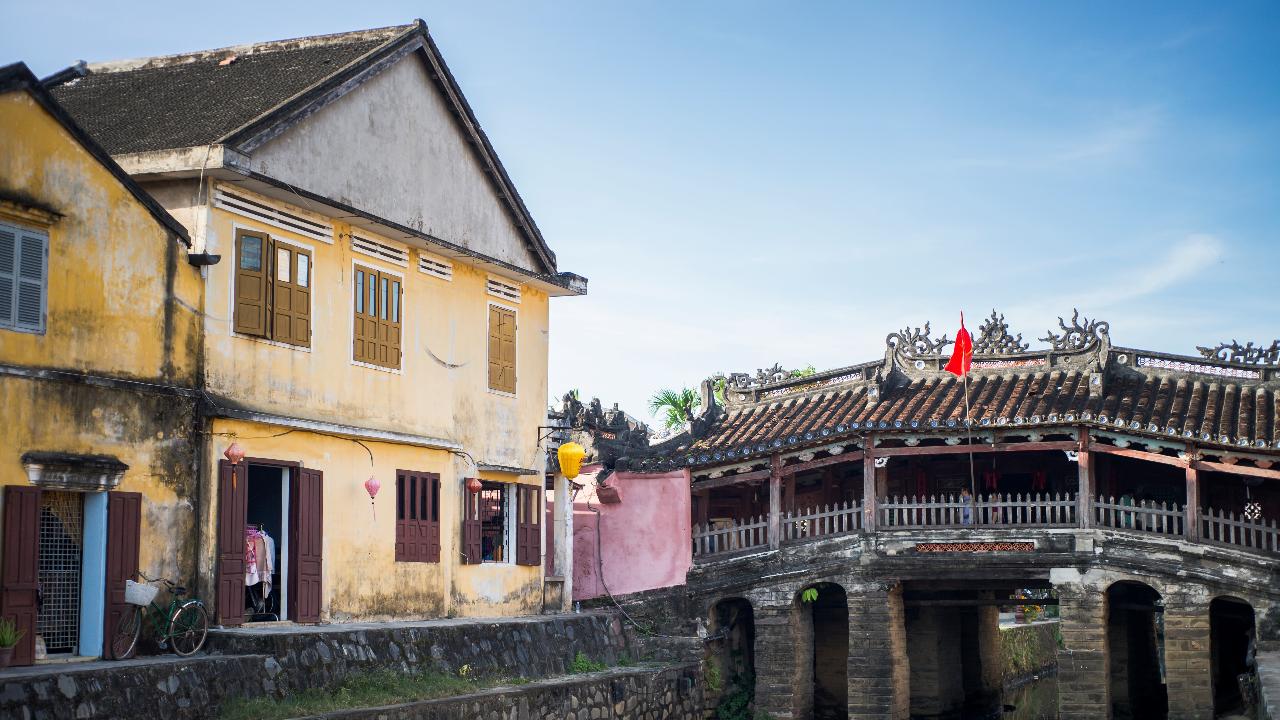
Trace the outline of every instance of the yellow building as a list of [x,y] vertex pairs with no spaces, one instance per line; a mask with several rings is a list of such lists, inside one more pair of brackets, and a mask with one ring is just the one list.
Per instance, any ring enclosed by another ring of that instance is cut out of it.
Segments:
[[199,492],[195,471],[199,461],[197,406],[202,327],[199,318],[202,290],[199,271],[187,263],[188,233],[87,136],[21,63],[0,69],[0,484],[4,489],[0,528],[0,614],[16,621],[25,634],[15,656],[20,665],[42,656],[101,656],[106,626],[123,611],[123,583],[140,569],[149,576],[184,577],[195,572]]
[[[586,294],[586,279],[561,271],[421,21],[412,25],[74,68],[60,76],[52,93],[191,234],[193,261],[203,263],[203,414],[206,443],[201,447],[197,584],[223,624],[281,619],[303,622],[533,613],[542,610],[543,462],[538,430],[545,417],[550,297]],[[224,455],[233,445],[248,457],[233,464]]]

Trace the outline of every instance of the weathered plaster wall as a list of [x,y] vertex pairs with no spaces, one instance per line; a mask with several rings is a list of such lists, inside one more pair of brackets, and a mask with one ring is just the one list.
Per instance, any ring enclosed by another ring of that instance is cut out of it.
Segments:
[[[49,229],[46,333],[32,334],[0,330],[0,364],[70,371],[77,377],[98,376],[189,388],[197,383],[200,341],[199,311],[201,288],[198,272],[185,262],[185,249],[127,189],[23,91],[0,96],[0,197],[37,203],[63,214]],[[147,575],[186,578],[194,573],[196,553],[196,427],[194,400],[140,385],[136,391],[74,381],[42,380],[0,375],[0,485],[25,485],[29,482],[19,458],[28,450],[113,455],[129,466],[117,490],[143,493],[141,568]]]
[[[353,620],[488,616],[536,613],[541,609],[541,567],[503,563],[460,565],[461,515],[464,478],[474,474],[467,463],[444,451],[390,443],[362,441],[373,455],[372,465],[367,451],[351,440],[299,431],[271,438],[282,430],[275,426],[219,418],[212,422],[213,441],[205,461],[214,468],[233,434],[251,457],[298,462],[324,473],[322,620],[340,622]],[[440,474],[441,563],[395,562],[396,471],[402,469]],[[217,504],[214,482],[204,492],[202,520],[206,533],[201,556],[202,585],[210,596],[215,585]],[[383,486],[372,502],[362,484],[372,473]],[[511,483],[513,476],[481,473],[481,478]]]
[[[605,585],[615,595],[683,584],[691,562],[689,539],[691,533],[688,484],[683,473],[647,474],[620,472],[609,476],[607,484],[618,489],[623,502],[615,504],[601,503],[597,497],[594,479],[599,467],[587,467],[585,486],[574,500],[574,529],[573,594],[575,601],[605,595]],[[604,584],[600,580],[596,555],[598,545],[602,550]],[[599,510],[599,545],[597,541],[597,514],[588,508]]]
[[541,271],[501,201],[419,57],[410,54],[343,97],[252,152],[251,167],[257,171],[512,264],[530,270]]
[[[304,238],[219,209],[213,211],[207,239],[209,252],[223,255],[224,261],[209,269],[206,305],[207,391],[248,409],[459,441],[478,462],[540,469],[545,459],[536,444],[535,430],[545,416],[548,340],[548,295],[534,288],[524,287],[519,304],[503,303],[517,309],[517,389],[515,397],[488,391],[488,305],[498,299],[486,293],[486,273],[455,262],[452,282],[419,273],[415,256],[407,269],[350,250],[349,226],[336,222],[334,244]],[[252,228],[313,251],[311,348],[303,349],[232,333],[231,317],[235,227]],[[394,372],[352,363],[353,263],[404,275],[401,368]]]

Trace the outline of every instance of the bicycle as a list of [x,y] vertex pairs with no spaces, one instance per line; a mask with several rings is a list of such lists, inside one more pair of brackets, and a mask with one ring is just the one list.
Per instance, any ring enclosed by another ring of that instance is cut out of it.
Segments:
[[152,585],[126,580],[126,601],[135,606],[135,612],[122,618],[116,627],[111,646],[114,659],[127,659],[135,652],[142,630],[144,614],[150,621],[160,649],[170,646],[178,656],[190,656],[202,647],[207,636],[209,621],[204,603],[196,598],[183,599],[187,592],[185,588],[163,578],[152,580],[139,573],[145,583],[164,582],[170,594],[170,599],[167,609],[154,602],[160,588]]

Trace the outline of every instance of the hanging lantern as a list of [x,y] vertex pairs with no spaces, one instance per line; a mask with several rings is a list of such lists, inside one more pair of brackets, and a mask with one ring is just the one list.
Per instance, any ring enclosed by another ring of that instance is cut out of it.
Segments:
[[479,493],[482,488],[482,482],[477,478],[473,477],[466,480],[466,487],[469,492],[473,494]]
[[363,484],[364,488],[368,494],[371,500],[371,506],[373,510],[373,517],[376,522],[376,504],[374,500],[380,488],[380,483],[374,475],[371,475]]
[[577,477],[580,473],[582,461],[586,453],[584,447],[574,442],[563,443],[558,449],[557,454],[561,471],[565,477],[571,480]]
[[245,452],[238,442],[233,441],[225,450],[223,454],[231,464],[236,465],[245,457]]
[[1251,521],[1259,521],[1262,517],[1262,510],[1260,502],[1248,502],[1245,506],[1243,515],[1245,519]]

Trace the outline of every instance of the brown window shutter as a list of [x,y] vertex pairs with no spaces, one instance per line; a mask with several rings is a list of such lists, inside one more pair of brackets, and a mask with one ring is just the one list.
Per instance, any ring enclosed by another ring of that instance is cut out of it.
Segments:
[[425,561],[440,563],[441,549],[439,511],[440,489],[440,475],[432,473],[425,476],[427,484],[426,488],[428,513],[424,521],[426,525],[426,544]]
[[30,665],[34,663],[37,613],[37,600],[39,553],[39,525],[41,492],[39,488],[9,485],[4,488],[3,530],[3,554],[0,560],[0,616],[14,622],[23,635],[14,650],[13,665]]
[[395,560],[401,562],[439,562],[440,548],[438,513],[439,479],[438,474],[397,470],[397,507]]
[[272,256],[270,304],[272,315],[272,339],[309,348],[311,335],[310,312],[312,259],[309,251],[286,244],[276,242]]
[[514,394],[516,390],[515,360],[516,356],[516,317],[514,311],[495,305],[489,305],[489,337],[488,348],[489,370],[489,388]]
[[399,368],[401,364],[403,296],[403,286],[400,278],[383,274],[379,288],[380,292],[387,290],[385,298],[380,305],[380,322],[382,327],[384,363],[387,367]]
[[377,363],[378,322],[376,313],[377,305],[377,272],[368,268],[356,265],[354,272],[353,288],[354,306],[354,340],[353,356],[355,360],[370,363]]
[[235,465],[225,461],[219,461],[219,499],[217,529],[217,547],[218,557],[216,603],[218,623],[229,626],[244,624],[245,541],[244,536],[247,508],[247,466],[242,463]]
[[539,565],[541,552],[538,520],[541,509],[538,504],[539,488],[526,485],[517,485],[518,493],[517,538],[517,563],[523,565]]
[[233,328],[236,332],[264,337],[268,335],[268,283],[271,252],[271,242],[266,234],[240,230],[236,232],[235,252]]
[[481,525],[479,514],[479,508],[480,500],[479,493],[472,493],[465,488],[466,480],[464,478],[462,492],[464,502],[463,523],[463,538],[464,564],[480,564],[482,560]]
[[133,606],[125,601],[126,582],[136,578],[139,570],[140,528],[142,495],[138,493],[112,491],[108,493],[107,544],[104,634],[103,658],[126,659],[113,654],[112,643],[118,623],[134,612]]
[[290,518],[291,551],[290,600],[290,616],[294,621],[304,623],[319,623],[322,594],[323,502],[323,475],[321,471],[300,467],[292,472]]
[[407,519],[412,498],[408,496],[409,486],[407,475],[402,471],[397,471],[396,490],[397,513],[396,518],[395,541],[395,561],[400,562],[411,561],[410,542]]

